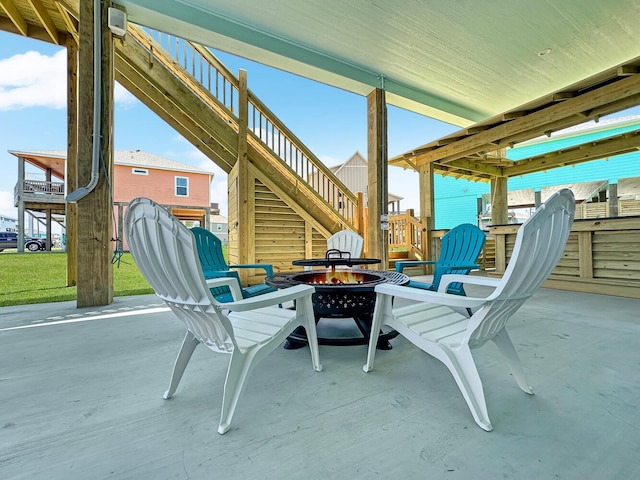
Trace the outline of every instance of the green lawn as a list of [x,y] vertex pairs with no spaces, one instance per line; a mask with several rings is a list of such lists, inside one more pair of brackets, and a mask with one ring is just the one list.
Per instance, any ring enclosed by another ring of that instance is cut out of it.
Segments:
[[[7,251],[0,253],[0,306],[4,306],[76,300],[76,287],[66,287],[66,266],[67,256],[65,252],[39,252],[18,254]],[[114,279],[114,296],[122,296],[154,293],[140,273],[129,253],[125,253],[120,260],[113,265]]]

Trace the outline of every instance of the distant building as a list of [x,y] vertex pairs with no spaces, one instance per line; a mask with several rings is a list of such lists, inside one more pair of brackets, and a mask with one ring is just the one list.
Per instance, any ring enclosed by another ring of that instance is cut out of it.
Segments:
[[[210,184],[213,178],[213,173],[139,150],[119,150],[114,152],[114,170],[111,188],[113,192],[115,226],[118,238],[123,241],[122,226],[116,224],[122,216],[127,204],[135,197],[146,196],[161,204],[188,226],[200,225],[209,228],[209,220],[211,212],[210,195]],[[64,224],[65,196],[66,151],[9,151],[19,159],[19,177],[16,192],[15,205],[23,216],[25,211],[32,210],[35,215]],[[44,180],[30,180],[31,176],[27,176],[25,170],[27,164],[41,171]],[[126,245],[121,244],[117,247],[126,249]]]
[[12,218],[1,215],[0,216],[0,231],[7,232],[16,232],[17,226],[17,220]]
[[[346,162],[329,168],[350,191],[355,193],[360,192],[364,193],[365,206],[369,205],[367,193],[368,189],[368,162],[357,150]],[[388,197],[389,213],[396,213],[400,212],[400,201],[404,198],[388,192]]]
[[[535,209],[536,196],[543,202],[554,192],[563,187],[571,188],[576,197],[576,218],[640,215],[640,150],[629,153],[516,177],[508,178],[508,206],[514,222],[524,221],[517,218],[520,210]],[[474,182],[436,175],[434,179],[435,215],[435,229],[449,229],[461,223],[477,223],[481,217],[484,224],[489,223],[486,219],[489,215],[491,203],[489,183]],[[603,119],[598,123],[590,122],[525,142],[507,150],[507,158],[516,160],[572,147],[605,138],[640,129],[640,115],[626,117]],[[611,200],[617,200],[618,212],[611,211],[610,204],[617,204]]]
[[219,238],[223,245],[228,245],[228,218],[222,215],[212,213],[210,216],[210,225],[209,230],[215,235]]

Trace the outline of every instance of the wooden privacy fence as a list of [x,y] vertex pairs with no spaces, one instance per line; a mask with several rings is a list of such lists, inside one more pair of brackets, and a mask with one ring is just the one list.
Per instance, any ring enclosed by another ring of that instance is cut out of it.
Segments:
[[[566,290],[640,298],[640,217],[623,217],[579,220],[575,220],[561,260],[544,286]],[[518,225],[505,225],[490,227],[490,231],[496,238],[495,253],[496,262],[495,275],[503,274],[513,250]]]
[[[608,202],[594,202],[590,203],[576,204],[576,212],[575,219],[607,218],[611,216],[611,208]],[[636,216],[640,215],[640,200],[634,199],[623,199],[618,201],[618,216],[622,217],[631,216]]]

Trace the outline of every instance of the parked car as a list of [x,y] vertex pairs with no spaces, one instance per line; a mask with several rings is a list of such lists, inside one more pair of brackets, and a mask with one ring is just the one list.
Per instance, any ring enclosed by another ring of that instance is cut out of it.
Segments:
[[[0,232],[0,253],[5,249],[17,248],[18,244],[18,234],[15,232]],[[46,249],[46,243],[44,240],[30,237],[25,237],[25,242],[24,247],[30,251],[37,251]]]

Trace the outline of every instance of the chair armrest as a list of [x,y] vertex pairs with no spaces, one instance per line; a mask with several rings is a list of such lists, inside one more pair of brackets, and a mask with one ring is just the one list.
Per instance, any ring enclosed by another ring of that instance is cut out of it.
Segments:
[[220,277],[207,279],[206,282],[207,286],[210,288],[225,286],[229,287],[233,299],[236,301],[242,300],[243,296],[238,280],[235,277],[221,276]]
[[315,292],[315,288],[310,285],[298,285],[273,292],[246,299],[240,301],[236,301],[224,304],[224,308],[233,311],[248,311],[260,308],[278,305],[291,301],[299,299],[306,296],[310,297]]
[[486,298],[468,297],[446,293],[434,292],[417,288],[413,288],[409,286],[403,286],[391,284],[380,284],[375,287],[375,292],[379,294],[402,298],[419,302],[433,303],[452,307],[471,308],[480,306],[486,302]]
[[267,276],[269,276],[273,275],[273,266],[270,264],[240,264],[238,265],[229,265],[229,268],[246,268],[261,269],[265,270]]
[[448,263],[444,264],[437,264],[439,268],[450,270],[457,269],[478,269],[481,267],[477,264],[467,264],[459,263],[461,264],[453,263]]
[[445,292],[449,284],[458,282],[465,284],[472,284],[496,288],[500,282],[500,279],[495,279],[486,277],[465,275],[461,274],[446,274],[442,276],[439,286],[438,292]]
[[407,267],[423,265],[434,265],[438,262],[432,261],[403,261],[399,262],[395,262],[395,271],[398,272],[402,273],[404,268]]

